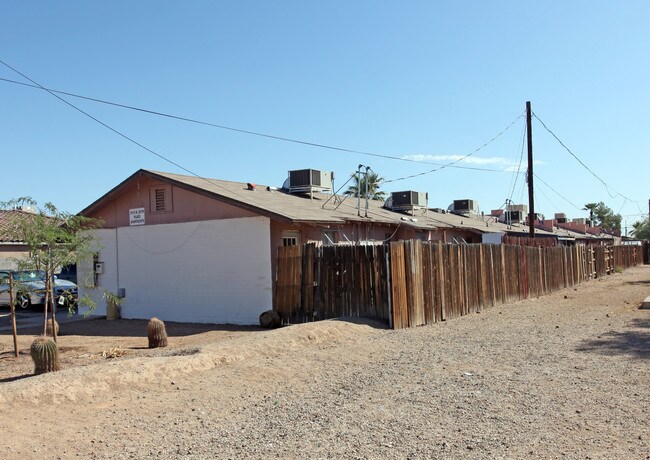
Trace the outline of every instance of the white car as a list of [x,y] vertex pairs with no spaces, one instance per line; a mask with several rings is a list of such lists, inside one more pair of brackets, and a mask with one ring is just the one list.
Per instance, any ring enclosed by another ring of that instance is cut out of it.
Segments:
[[[33,305],[41,305],[45,303],[45,274],[41,271],[20,271],[0,270],[0,305],[10,305],[9,284],[10,273],[13,274],[14,286],[16,297],[14,302],[16,307],[27,308]],[[64,280],[60,280],[55,277],[54,292],[54,299],[57,304],[68,308],[72,305],[76,305],[77,297],[77,285],[69,281]]]

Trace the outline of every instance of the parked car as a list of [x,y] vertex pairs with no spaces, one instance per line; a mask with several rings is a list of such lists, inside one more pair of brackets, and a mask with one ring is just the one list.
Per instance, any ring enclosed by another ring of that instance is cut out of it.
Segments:
[[60,272],[56,275],[57,279],[62,280],[66,280],[71,282],[77,284],[77,264],[71,264],[61,268]]
[[[14,302],[16,307],[27,308],[33,305],[45,304],[45,273],[42,271],[20,271],[0,270],[0,305],[10,305],[9,284],[10,274],[13,274],[16,295]],[[68,308],[77,304],[77,285],[69,281],[63,280],[59,280],[55,275],[54,280],[54,300],[57,304]]]

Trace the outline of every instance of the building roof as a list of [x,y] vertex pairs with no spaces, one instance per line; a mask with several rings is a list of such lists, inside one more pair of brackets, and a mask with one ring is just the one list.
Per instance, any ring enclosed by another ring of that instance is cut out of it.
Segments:
[[[365,222],[394,225],[401,225],[419,230],[435,230],[441,228],[452,228],[466,230],[477,233],[506,233],[528,235],[528,226],[517,227],[496,222],[494,218],[457,215],[452,213],[441,213],[428,209],[419,209],[412,213],[387,209],[382,201],[369,200],[366,218],[365,199],[361,200],[361,217],[357,208],[358,198],[315,192],[311,195],[307,193],[290,194],[285,190],[258,184],[254,190],[249,190],[247,183],[199,177],[142,169],[135,173],[113,189],[80,212],[85,216],[102,206],[104,201],[118,194],[131,180],[141,176],[146,176],[253,211],[271,218],[297,223],[319,223],[340,224],[352,222]],[[540,236],[556,236],[553,232],[536,229],[536,234]]]
[[0,210],[0,243],[10,244],[23,243],[22,241],[16,239],[12,235],[12,230],[17,218],[23,217],[26,215],[31,215],[32,213],[27,212],[19,210]]

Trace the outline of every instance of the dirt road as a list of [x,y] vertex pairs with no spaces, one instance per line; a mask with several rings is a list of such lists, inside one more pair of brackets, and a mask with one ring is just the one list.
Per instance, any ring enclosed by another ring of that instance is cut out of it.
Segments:
[[[171,334],[169,350],[150,352],[138,333],[143,323],[124,321],[75,323],[60,340],[68,367],[59,373],[14,379],[31,371],[29,357],[8,358],[11,336],[0,335],[2,376],[0,387],[0,457],[9,459],[44,458],[413,458],[650,458],[650,311],[637,308],[650,292],[650,266],[642,266],[541,298],[517,302],[444,323],[396,332],[371,323],[332,321],[287,327],[274,331],[183,326]],[[124,358],[104,359],[99,351],[117,347],[130,351]],[[25,336],[20,345],[29,347],[30,338]]]

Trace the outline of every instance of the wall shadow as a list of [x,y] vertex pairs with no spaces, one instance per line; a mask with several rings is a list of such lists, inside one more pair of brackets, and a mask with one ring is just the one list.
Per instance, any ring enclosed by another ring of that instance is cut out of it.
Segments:
[[[108,321],[104,318],[94,318],[83,320],[60,323],[61,336],[71,335],[84,336],[115,337],[146,337],[148,320],[141,320],[121,319]],[[269,331],[258,326],[243,326],[227,324],[213,324],[185,323],[165,321],[166,330],[169,337],[175,337],[188,336],[212,331],[231,332],[256,332]],[[20,328],[18,335],[37,335],[42,334],[42,326]],[[12,331],[1,331],[0,335],[11,335]]]
[[596,353],[604,355],[628,355],[638,359],[646,360],[650,358],[650,318],[639,318],[632,320],[623,332],[613,331],[602,334],[597,338],[583,341],[576,349],[576,351]]

